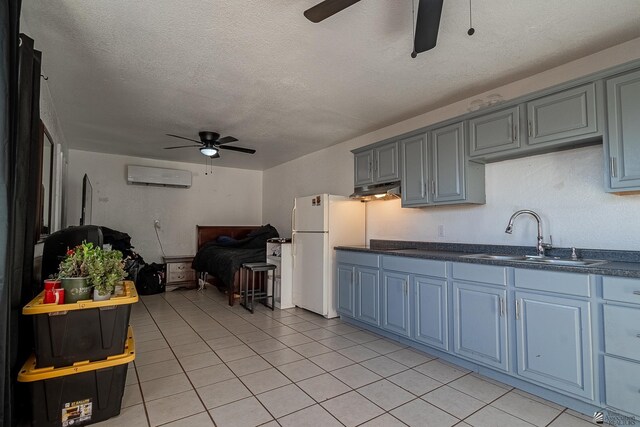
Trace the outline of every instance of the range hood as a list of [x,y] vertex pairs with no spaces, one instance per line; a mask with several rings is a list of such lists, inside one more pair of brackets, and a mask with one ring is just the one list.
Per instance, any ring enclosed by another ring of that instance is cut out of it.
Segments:
[[385,200],[389,200],[399,198],[401,195],[401,190],[400,181],[394,181],[388,183],[368,185],[354,188],[354,193],[350,195],[350,198],[360,200],[364,202],[368,201]]

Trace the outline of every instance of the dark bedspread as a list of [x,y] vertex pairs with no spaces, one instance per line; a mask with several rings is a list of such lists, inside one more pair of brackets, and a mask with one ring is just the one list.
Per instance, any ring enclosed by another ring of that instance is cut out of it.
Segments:
[[222,280],[227,287],[232,287],[234,280],[234,276],[243,263],[256,262],[265,262],[266,256],[266,243],[267,239],[274,238],[279,236],[277,230],[270,225],[266,225],[250,233],[248,237],[240,240],[226,239],[220,239],[214,242],[209,242],[202,246],[194,258],[192,268],[199,272],[206,272]]

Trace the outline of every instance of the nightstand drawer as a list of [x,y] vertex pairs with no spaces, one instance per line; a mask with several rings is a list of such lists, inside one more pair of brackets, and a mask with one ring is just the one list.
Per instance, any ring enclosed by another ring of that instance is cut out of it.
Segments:
[[604,305],[605,352],[607,353],[640,361],[640,309],[608,305]]
[[189,269],[188,271],[170,271],[167,278],[167,283],[179,282],[190,281],[195,281],[196,276],[193,270]]
[[190,262],[183,262],[179,263],[167,263],[167,271],[169,275],[173,274],[174,273],[182,273],[192,271],[191,264]]

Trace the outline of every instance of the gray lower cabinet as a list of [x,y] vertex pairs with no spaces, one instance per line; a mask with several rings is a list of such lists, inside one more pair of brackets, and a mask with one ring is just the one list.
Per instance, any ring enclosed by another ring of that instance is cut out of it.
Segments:
[[[336,275],[339,313],[385,331],[446,352],[577,400],[601,407],[613,408],[621,413],[640,416],[640,280],[574,273],[422,259],[398,256],[382,256],[346,251],[337,251]],[[592,324],[594,319],[601,319],[601,325]],[[601,295],[596,291],[601,281]]]
[[355,291],[356,295],[355,308],[355,318],[364,322],[377,326],[380,324],[379,283],[378,276],[379,272],[377,268],[357,267],[356,272],[357,277]]
[[448,288],[446,279],[440,279],[426,276],[414,275],[412,278],[412,286],[414,290],[415,300],[413,307],[415,318],[414,339],[425,344],[447,351],[449,350],[448,335]]
[[465,141],[464,123],[461,122],[435,129],[427,133],[414,136],[401,141],[401,149],[403,162],[402,183],[402,207],[421,207],[445,204],[456,204],[469,203],[480,204],[485,203],[484,165],[473,162],[466,159],[464,147]]
[[604,276],[602,280],[603,297],[606,301],[603,308],[604,338],[604,369],[605,399],[607,406],[640,417],[640,280],[635,279]]
[[605,142],[605,152],[607,177],[606,186],[609,191],[619,192],[640,190],[640,71],[635,71],[607,80],[606,84],[607,96],[608,126],[608,138]]
[[506,290],[475,283],[469,283],[453,281],[453,350],[456,354],[503,371],[509,371],[508,354],[507,318],[505,314],[506,296]]
[[353,318],[355,314],[355,265],[338,263],[336,276],[338,292],[337,312],[342,315],[345,315]]
[[341,315],[351,317],[376,326],[380,324],[379,289],[379,255],[337,251],[336,256],[336,273],[335,280],[337,288],[337,312]]
[[527,102],[527,146],[558,145],[598,133],[598,126],[596,102],[596,82],[588,84],[543,97]]
[[521,143],[519,123],[520,117],[520,107],[516,106],[507,109],[498,111],[478,117],[469,120],[469,157],[472,158],[505,151],[518,149]]
[[588,301],[526,292],[516,292],[516,327],[518,363],[517,368],[518,375],[548,386],[588,399],[594,398],[590,305]]
[[381,318],[381,327],[387,330],[405,336],[410,336],[409,301],[409,275],[405,273],[388,271],[382,270],[382,290],[381,303],[382,307]]

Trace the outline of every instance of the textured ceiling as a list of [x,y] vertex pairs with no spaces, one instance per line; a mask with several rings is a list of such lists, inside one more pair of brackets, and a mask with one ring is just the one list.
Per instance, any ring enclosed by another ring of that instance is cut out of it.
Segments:
[[211,130],[240,139],[235,145],[257,149],[255,156],[225,151],[215,165],[253,169],[264,169],[489,89],[640,36],[640,0],[531,0],[473,0],[474,37],[467,36],[469,0],[445,0],[437,48],[410,59],[412,47],[412,0],[364,0],[319,24],[311,24],[301,13],[320,0],[55,0],[23,0],[23,17],[38,49],[43,50],[43,64],[62,129],[71,148],[110,153],[202,163],[205,159],[196,149],[164,150],[160,148],[182,143],[163,134],[170,133],[196,137],[199,130]]

